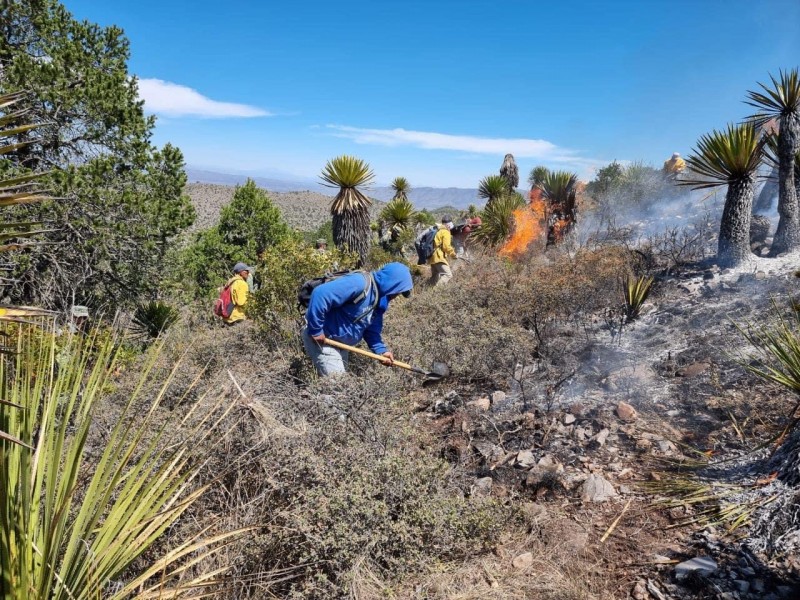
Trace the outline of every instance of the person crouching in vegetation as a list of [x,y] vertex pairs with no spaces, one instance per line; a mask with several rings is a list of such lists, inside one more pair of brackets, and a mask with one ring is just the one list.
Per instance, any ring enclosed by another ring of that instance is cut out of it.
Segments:
[[434,243],[433,252],[428,262],[431,266],[431,276],[430,283],[433,287],[439,284],[445,284],[452,279],[452,272],[449,265],[448,258],[456,258],[456,253],[452,245],[452,238],[451,231],[453,227],[452,219],[448,214],[442,217],[439,229],[434,238]]
[[236,325],[246,319],[244,308],[248,300],[249,288],[248,280],[253,268],[239,261],[233,268],[234,276],[226,283],[226,287],[230,287],[230,294],[232,309],[228,317],[223,318],[223,322],[228,326]]
[[324,377],[346,372],[349,360],[349,352],[324,344],[327,338],[350,345],[357,345],[363,338],[373,353],[384,355],[390,365],[395,358],[382,339],[383,316],[393,298],[399,295],[409,296],[414,286],[409,268],[401,263],[393,262],[374,272],[355,271],[317,286],[312,292],[306,314],[306,325],[301,334],[306,351],[310,357],[318,374]]

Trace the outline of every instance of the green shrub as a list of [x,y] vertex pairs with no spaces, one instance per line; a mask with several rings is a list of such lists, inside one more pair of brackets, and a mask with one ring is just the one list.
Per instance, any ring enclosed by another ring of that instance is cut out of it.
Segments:
[[304,281],[331,271],[352,268],[357,264],[357,255],[347,254],[335,249],[320,252],[295,239],[288,239],[268,248],[264,251],[256,265],[257,272],[261,274],[261,286],[251,297],[247,309],[248,315],[256,321],[269,334],[268,339],[276,344],[296,336],[298,318],[301,314],[297,308],[297,289]]

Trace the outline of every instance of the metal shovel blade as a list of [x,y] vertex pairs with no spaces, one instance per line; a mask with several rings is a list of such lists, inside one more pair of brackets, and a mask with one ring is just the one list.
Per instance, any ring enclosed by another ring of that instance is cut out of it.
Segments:
[[447,364],[442,362],[434,362],[431,371],[426,373],[426,378],[423,383],[423,385],[436,383],[449,376],[450,374],[450,370]]

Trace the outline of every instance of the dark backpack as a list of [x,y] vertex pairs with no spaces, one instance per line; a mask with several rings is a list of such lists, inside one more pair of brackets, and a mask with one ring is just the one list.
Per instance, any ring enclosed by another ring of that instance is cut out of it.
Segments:
[[418,265],[428,264],[426,263],[434,253],[434,240],[439,229],[437,225],[434,225],[419,234],[415,241],[415,249],[417,250],[418,258]]
[[218,298],[215,302],[213,308],[213,313],[217,316],[223,318],[229,318],[233,311],[234,307],[231,292],[231,287],[234,280],[225,285],[220,293]]
[[[374,283],[372,275],[370,272],[362,270],[344,270],[325,274],[319,277],[311,279],[306,281],[299,287],[297,297],[299,310],[304,311],[309,305],[312,293],[316,288],[323,284],[348,275],[359,273],[363,275],[366,281],[364,289],[358,296],[351,301],[354,304],[359,304],[368,296],[370,289]],[[354,320],[354,323],[361,321],[374,311],[379,301],[379,294],[376,294],[372,306]]]

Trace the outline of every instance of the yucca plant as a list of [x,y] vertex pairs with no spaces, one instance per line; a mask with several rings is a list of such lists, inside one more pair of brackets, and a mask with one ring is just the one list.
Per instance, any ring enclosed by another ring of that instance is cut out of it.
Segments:
[[540,165],[533,168],[529,175],[528,181],[532,188],[538,188],[544,180],[550,170],[545,167]]
[[695,150],[686,160],[690,172],[685,175],[681,185],[689,185],[696,189],[709,188],[728,185],[720,228],[718,244],[718,263],[725,268],[739,265],[751,255],[750,242],[750,225],[756,173],[762,158],[764,139],[760,138],[753,122],[740,125],[729,125],[722,131],[715,130],[701,137]]
[[[190,508],[211,484],[197,485],[195,481],[205,462],[196,449],[209,448],[226,434],[217,425],[234,407],[221,393],[206,414],[186,414],[181,422],[164,421],[157,409],[169,384],[168,379],[145,414],[136,409],[158,354],[154,352],[143,370],[143,379],[129,397],[97,452],[88,453],[87,446],[94,408],[115,365],[115,339],[69,336],[63,349],[51,321],[45,318],[34,324],[11,325],[17,353],[0,355],[0,385],[4,399],[20,408],[16,413],[2,411],[2,426],[27,446],[0,441],[3,468],[0,472],[0,564],[2,568],[0,595],[3,599],[62,600],[173,598],[208,593],[224,569],[192,576],[191,571],[222,550],[227,542],[243,532],[213,533],[208,529],[185,539],[148,566],[132,566]],[[90,465],[85,458],[95,455]]]
[[481,180],[478,187],[478,196],[486,201],[487,208],[502,197],[508,195],[507,182],[505,178],[499,175],[490,175]]
[[778,212],[780,216],[778,225],[770,252],[772,256],[785,252],[800,248],[800,200],[797,193],[794,170],[795,155],[800,149],[800,77],[797,68],[787,71],[781,70],[777,79],[770,74],[771,86],[759,83],[763,92],[749,91],[746,103],[758,109],[757,113],[749,117],[749,121],[757,125],[763,124],[773,118],[778,120],[779,128],[776,152],[779,164],[778,169]]
[[513,155],[509,153],[505,155],[504,160],[500,168],[499,175],[505,179],[507,192],[511,193],[515,191],[519,184],[519,171]]
[[570,215],[574,213],[576,201],[578,176],[573,173],[565,171],[548,171],[544,175],[538,186],[541,190],[543,196],[547,201],[551,208],[566,215]]
[[396,226],[402,229],[406,229],[414,224],[416,212],[413,205],[408,199],[397,197],[389,202],[382,210],[379,217],[391,228]]
[[514,225],[514,211],[525,206],[525,200],[520,194],[502,194],[493,202],[487,204],[481,215],[482,225],[471,234],[471,238],[484,246],[491,247],[500,245],[511,235]]
[[135,335],[143,339],[148,339],[152,340],[156,339],[165,332],[178,320],[179,316],[178,310],[172,306],[162,301],[151,301],[137,306],[132,317],[132,329]]
[[407,179],[403,177],[396,177],[392,182],[390,186],[394,192],[393,199],[398,200],[396,199],[408,200],[408,192],[410,191],[411,187]]
[[334,188],[339,187],[339,191],[331,203],[331,211],[333,226],[333,237],[335,245],[344,252],[356,252],[359,256],[361,265],[366,264],[370,241],[370,212],[371,200],[359,189],[367,186],[374,180],[374,174],[366,162],[353,156],[343,155],[328,161],[321,174],[323,185]]
[[623,283],[624,314],[627,322],[631,321],[637,318],[640,314],[641,308],[648,297],[652,289],[654,278],[646,276],[641,276],[634,278],[627,277]]
[[[765,152],[765,157],[767,162],[773,165],[773,174],[777,171],[779,166],[778,149],[778,136],[773,134],[766,137]],[[800,150],[799,148],[794,157],[794,184],[798,199],[800,199]]]
[[436,222],[436,218],[431,212],[426,209],[421,210],[416,212],[413,219],[416,226],[427,227],[434,225]]

